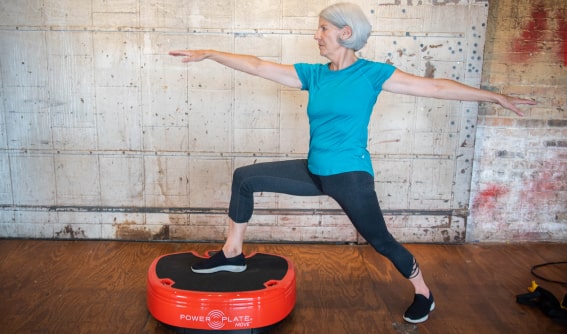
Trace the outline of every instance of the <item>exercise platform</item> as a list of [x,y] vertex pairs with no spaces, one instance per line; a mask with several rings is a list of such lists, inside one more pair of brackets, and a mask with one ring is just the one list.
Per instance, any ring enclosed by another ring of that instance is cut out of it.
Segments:
[[155,319],[183,333],[261,333],[273,327],[289,315],[295,306],[296,296],[296,281],[294,267],[288,259],[275,255],[263,253],[253,253],[246,257],[247,269],[242,273],[220,272],[209,274],[199,274],[192,272],[190,266],[210,256],[209,252],[203,257],[192,251],[164,255],[154,260],[149,269],[147,280],[147,305],[150,312]]

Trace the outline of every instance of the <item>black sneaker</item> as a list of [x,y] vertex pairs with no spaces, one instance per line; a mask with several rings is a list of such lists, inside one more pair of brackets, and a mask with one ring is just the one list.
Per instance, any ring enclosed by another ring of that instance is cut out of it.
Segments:
[[211,257],[196,264],[191,267],[191,270],[196,273],[204,274],[208,274],[217,272],[222,271],[237,272],[241,272],[245,271],[247,267],[245,261],[244,255],[242,253],[235,257],[230,258],[226,258],[222,250],[215,254]]
[[430,291],[430,296],[431,297],[427,298],[423,295],[419,294],[414,295],[414,301],[404,314],[403,319],[408,322],[416,324],[423,322],[427,320],[430,312],[434,310],[435,305],[432,293]]

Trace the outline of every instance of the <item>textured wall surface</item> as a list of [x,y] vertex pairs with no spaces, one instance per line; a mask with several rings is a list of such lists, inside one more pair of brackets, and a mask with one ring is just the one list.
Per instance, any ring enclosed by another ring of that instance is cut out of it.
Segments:
[[534,240],[567,241],[567,3],[562,0],[535,0],[523,1],[501,0],[491,2],[483,73],[483,87],[501,92],[532,97],[538,101],[538,105],[527,110],[526,117],[518,118],[494,105],[484,105],[480,108],[471,199],[471,218],[468,222],[467,230],[469,240],[492,241],[513,241]]
[[[0,237],[221,240],[225,232],[232,171],[239,166],[256,162],[305,157],[308,140],[308,126],[305,111],[307,94],[236,72],[211,62],[187,65],[166,54],[170,49],[211,48],[254,55],[284,63],[327,61],[319,56],[313,36],[317,23],[317,15],[330,1],[264,0],[211,1],[207,0],[80,0],[9,0],[0,2]],[[523,178],[496,182],[484,173],[498,174],[502,163],[522,163],[526,149],[552,163],[551,151],[565,155],[563,110],[551,108],[534,109],[528,118],[519,120],[491,106],[486,106],[479,133],[483,137],[475,151],[478,105],[382,94],[371,121],[369,147],[375,165],[377,191],[391,231],[398,239],[408,242],[464,242],[469,232],[474,240],[511,239],[508,213],[516,209],[500,210],[510,201],[498,193],[491,198],[484,193],[500,185],[511,186],[521,193]],[[362,57],[390,63],[415,75],[451,78],[475,86],[480,86],[489,7],[487,1],[383,0],[358,2],[374,24],[369,44],[359,53]],[[262,193],[256,197],[257,209],[249,228],[248,240],[306,241],[359,241],[359,237],[337,205],[326,197],[295,197]],[[525,95],[545,92],[551,106],[550,77],[535,71],[524,79],[523,74],[532,59],[515,58],[514,74],[501,68],[512,62],[496,50],[515,45],[496,45],[490,51],[495,60],[484,74],[489,88]],[[521,35],[511,21],[521,11],[527,25],[530,8],[537,1],[525,1],[516,6],[507,3],[490,9],[494,21],[505,6],[509,7],[508,35],[498,36],[500,21],[492,24],[493,42]],[[529,126],[534,136],[550,138],[537,147],[524,136],[522,148],[501,148],[502,141],[515,141],[518,135],[512,130]],[[564,165],[546,165],[551,174],[535,171],[540,158],[532,155],[533,187],[552,187],[535,183],[542,177],[564,173]],[[552,239],[564,232],[565,213],[547,234],[532,235],[529,239]],[[526,201],[549,203],[544,197],[530,195]],[[524,220],[526,232],[543,227]],[[557,74],[559,67],[546,63],[547,74]],[[527,88],[535,79],[542,87],[540,92]],[[555,206],[565,206],[565,197],[556,196]],[[509,76],[503,81],[493,79],[497,72]],[[558,93],[555,102],[566,103]],[[546,190],[557,194],[566,188]],[[543,134],[550,127],[556,135]],[[499,235],[490,235],[495,227]]]

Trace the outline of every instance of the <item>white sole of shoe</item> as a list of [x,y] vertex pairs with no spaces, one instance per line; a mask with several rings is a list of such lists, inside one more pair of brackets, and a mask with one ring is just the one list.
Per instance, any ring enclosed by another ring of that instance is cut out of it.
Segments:
[[192,266],[191,269],[194,273],[204,274],[217,273],[215,272],[225,271],[237,273],[245,271],[248,267],[246,265],[242,266],[234,265],[223,265],[225,266],[221,266],[208,269],[194,269]]
[[[406,318],[404,315],[403,319],[407,322],[414,324],[416,324],[424,322],[428,319],[429,315],[429,313],[427,315],[421,318],[417,319],[414,319]],[[430,312],[434,310],[435,308],[435,302],[432,302],[432,304],[429,311]]]

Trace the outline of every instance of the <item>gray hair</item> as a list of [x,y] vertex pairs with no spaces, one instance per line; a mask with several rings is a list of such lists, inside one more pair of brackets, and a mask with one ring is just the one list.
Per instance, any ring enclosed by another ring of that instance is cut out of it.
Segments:
[[319,16],[340,29],[348,25],[352,30],[352,36],[345,40],[339,40],[339,43],[343,46],[358,51],[365,46],[371,33],[372,27],[366,16],[358,5],[350,3],[337,3],[322,10]]

